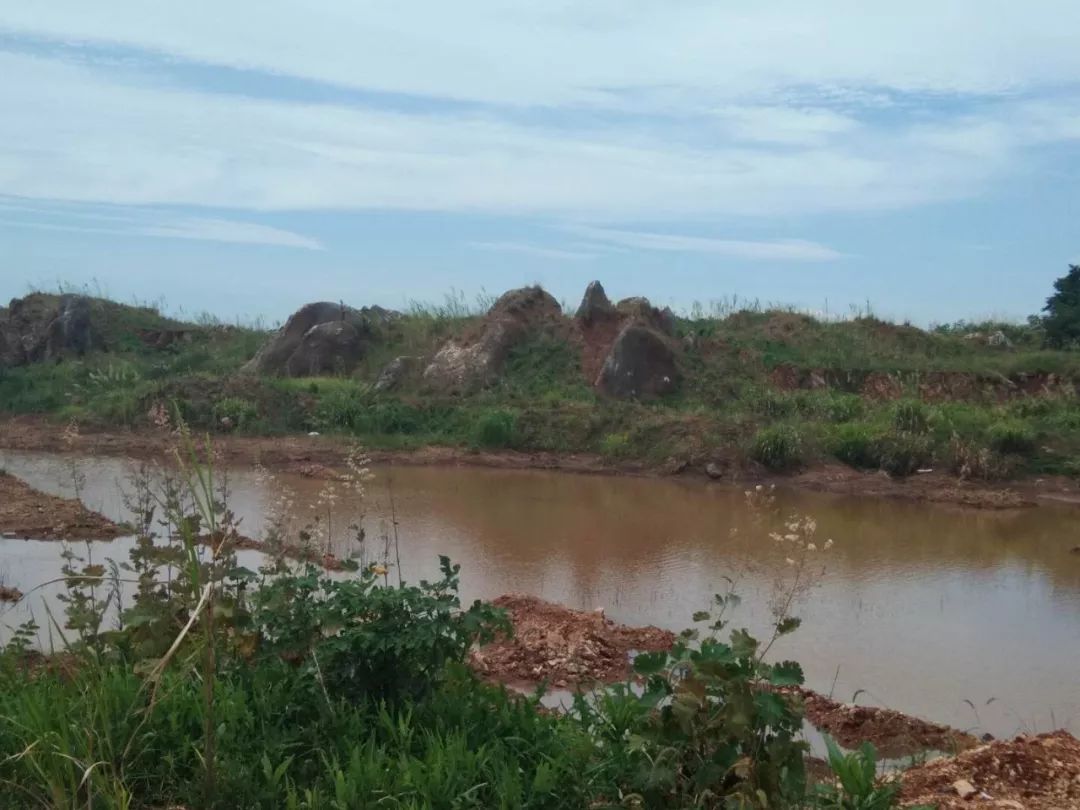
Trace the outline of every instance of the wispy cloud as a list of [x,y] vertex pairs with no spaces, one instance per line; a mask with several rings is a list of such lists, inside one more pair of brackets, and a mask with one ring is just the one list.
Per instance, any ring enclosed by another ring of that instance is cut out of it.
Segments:
[[749,260],[798,261],[828,261],[842,258],[843,254],[831,248],[812,241],[793,239],[769,240],[764,241],[727,239],[583,226],[574,226],[570,230],[584,238],[640,250],[709,254]]
[[581,261],[595,259],[597,254],[590,252],[553,248],[527,243],[508,241],[474,241],[467,243],[470,248],[478,250],[524,254],[549,259],[565,261]]
[[318,240],[289,230],[248,222],[217,218],[168,216],[149,211],[135,211],[124,213],[111,208],[106,211],[96,211],[81,207],[23,205],[0,200],[0,210],[11,212],[8,217],[0,218],[0,227],[96,234],[118,236],[178,239],[239,244],[264,245],[312,250],[324,250],[323,245]]

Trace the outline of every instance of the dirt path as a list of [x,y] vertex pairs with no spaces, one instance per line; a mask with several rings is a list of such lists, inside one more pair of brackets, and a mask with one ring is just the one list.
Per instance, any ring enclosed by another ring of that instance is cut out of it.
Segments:
[[[946,473],[936,472],[896,480],[882,473],[868,473],[833,463],[819,465],[792,476],[755,475],[733,468],[725,470],[717,485],[742,486],[759,483],[774,483],[781,487],[863,497],[883,497],[977,508],[1004,509],[1027,507],[1046,502],[1080,504],[1080,484],[1062,477],[1021,480],[997,485],[961,481]],[[500,469],[541,469],[583,474],[650,476],[688,475],[707,479],[705,465],[684,465],[672,461],[653,467],[640,462],[614,462],[601,456],[579,453],[539,453],[475,451],[465,448],[431,446],[415,450],[371,450],[367,454],[373,462],[429,466],[476,466]],[[54,423],[42,417],[26,416],[0,420],[0,449],[61,452],[71,450],[90,455],[107,455],[137,458],[160,458],[171,453],[176,438],[167,431],[94,431],[85,427],[70,445]],[[343,467],[349,444],[339,436],[295,435],[280,437],[215,435],[215,448],[226,462],[245,464],[258,462],[270,468],[298,472]]]
[[57,497],[37,491],[19,479],[0,471],[0,536],[9,537],[54,540],[103,540],[112,539],[123,533],[122,528],[103,516],[86,508],[76,500]]

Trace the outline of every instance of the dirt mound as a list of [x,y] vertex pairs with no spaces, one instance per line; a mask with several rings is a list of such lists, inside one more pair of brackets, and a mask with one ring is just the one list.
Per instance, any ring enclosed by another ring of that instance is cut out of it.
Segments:
[[36,490],[14,476],[0,472],[0,535],[12,537],[45,540],[73,540],[77,539],[102,540],[115,538],[122,533],[121,528],[100,514],[89,510],[76,500],[57,497]]
[[854,749],[864,742],[871,742],[883,758],[898,758],[929,750],[947,752],[966,750],[977,745],[978,741],[971,735],[951,728],[922,720],[890,709],[843,704],[808,689],[796,689],[804,702],[807,720],[818,729],[834,738],[842,747]]
[[668,649],[676,638],[671,632],[652,627],[632,628],[617,624],[606,618],[601,611],[590,612],[574,610],[527,595],[509,594],[494,600],[493,604],[506,610],[514,628],[514,636],[486,645],[472,655],[471,665],[481,676],[506,683],[533,684],[546,682],[557,688],[625,680],[631,672],[630,651],[656,651]]
[[[1061,810],[1080,807],[1080,742],[1064,730],[1036,736],[1020,736],[1012,740],[995,742],[963,753],[955,757],[934,760],[906,771],[903,776],[902,802],[904,806],[926,804],[945,810],[978,807],[1018,810]],[[973,790],[966,799],[960,795],[969,793],[969,787]]]

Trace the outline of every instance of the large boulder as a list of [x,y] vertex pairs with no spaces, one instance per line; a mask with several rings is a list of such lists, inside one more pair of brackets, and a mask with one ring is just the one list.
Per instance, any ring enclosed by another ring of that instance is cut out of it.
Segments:
[[601,320],[610,318],[616,315],[616,310],[607,296],[600,282],[593,280],[587,287],[576,313],[576,317],[583,325],[590,325]]
[[290,377],[329,375],[352,372],[363,355],[366,347],[365,335],[350,321],[340,320],[316,324],[303,335],[299,344],[286,361],[285,372]]
[[71,355],[81,356],[102,344],[92,322],[93,301],[85,296],[68,294],[60,295],[35,293],[20,299],[13,299],[7,309],[0,309],[0,366],[16,366],[57,359]]
[[243,368],[246,372],[297,377],[333,373],[348,373],[354,370],[364,356],[368,346],[380,329],[396,318],[397,313],[378,307],[356,309],[339,303],[315,302],[303,306],[292,315],[285,324],[256,354]]
[[596,387],[605,394],[622,399],[646,399],[664,395],[676,390],[681,380],[676,355],[669,338],[650,326],[639,321],[631,321],[618,334],[595,382]]
[[430,388],[447,392],[463,392],[483,387],[492,383],[501,372],[511,350],[530,335],[540,330],[556,328],[562,324],[562,313],[558,302],[542,288],[534,286],[509,291],[499,298],[485,317],[477,332],[458,340],[450,340],[440,348],[423,372],[423,379]]

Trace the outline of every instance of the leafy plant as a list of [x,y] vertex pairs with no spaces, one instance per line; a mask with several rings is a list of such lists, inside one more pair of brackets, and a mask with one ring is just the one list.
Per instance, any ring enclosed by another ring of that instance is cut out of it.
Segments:
[[826,735],[825,740],[828,753],[828,763],[838,784],[817,786],[816,805],[824,810],[887,810],[895,806],[900,790],[900,781],[884,782],[877,778],[877,755],[874,746],[868,742],[863,743],[859,750],[845,754],[830,736]]
[[773,471],[787,471],[800,465],[803,460],[803,442],[800,433],[792,426],[784,424],[764,428],[758,431],[753,440],[751,448],[751,457]]
[[1035,449],[1037,437],[1035,431],[1028,425],[1021,421],[1013,419],[1005,419],[991,425],[987,432],[988,443],[992,449],[1002,453],[1028,454]]
[[512,412],[501,410],[484,411],[477,419],[473,431],[473,442],[475,446],[492,449],[501,449],[514,447],[516,438],[516,416]]

